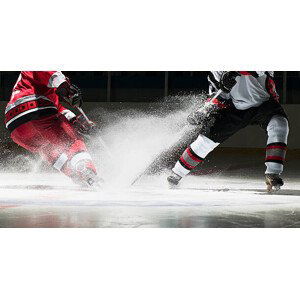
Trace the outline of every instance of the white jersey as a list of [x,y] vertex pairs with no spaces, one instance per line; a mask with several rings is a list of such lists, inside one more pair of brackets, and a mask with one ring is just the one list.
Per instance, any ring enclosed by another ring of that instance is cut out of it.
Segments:
[[[271,98],[278,101],[279,97],[276,91],[275,84],[273,78],[274,72],[264,71],[247,72],[241,71],[241,75],[236,78],[237,83],[236,84],[229,93],[222,92],[220,96],[225,99],[231,99],[235,107],[240,110],[244,110],[253,107],[261,106],[260,105]],[[209,73],[208,80],[210,83],[209,94],[211,94],[219,89],[219,85],[220,79],[224,71],[214,71]]]

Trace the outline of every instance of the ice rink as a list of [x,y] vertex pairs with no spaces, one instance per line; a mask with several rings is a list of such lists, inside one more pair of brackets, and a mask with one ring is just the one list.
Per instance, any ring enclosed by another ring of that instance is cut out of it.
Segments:
[[[180,228],[197,227],[300,227],[300,150],[289,150],[283,176],[286,185],[276,194],[267,194],[264,179],[265,135],[258,129],[252,133],[248,131],[241,132],[237,145],[242,144],[246,136],[249,143],[259,147],[251,149],[247,143],[245,148],[217,148],[196,170],[194,175],[188,175],[177,190],[169,190],[166,181],[168,173],[180,155],[181,147],[156,175],[144,176],[132,187],[131,182],[163,151],[180,138],[185,122],[186,113],[182,110],[168,115],[150,116],[144,113],[128,110],[120,112],[112,112],[108,110],[99,110],[99,114],[115,121],[101,129],[101,137],[109,147],[104,149],[97,137],[88,145],[100,175],[106,181],[101,191],[83,190],[76,186],[65,176],[45,168],[40,160],[24,151],[18,155],[15,147],[7,145],[1,152],[2,169],[0,175],[0,227],[111,227],[115,228],[126,227],[176,227]],[[105,119],[98,123],[105,124]]]
[[256,175],[249,176],[246,180],[234,175],[229,176],[219,175],[196,175],[187,177],[179,189],[170,190],[165,183],[165,174],[159,176],[144,178],[135,186],[125,186],[118,188],[114,186],[106,186],[100,191],[83,190],[75,186],[66,178],[60,174],[51,173],[47,174],[27,174],[5,173],[0,175],[0,227],[134,227],[177,227],[181,228],[198,227],[300,227],[300,181],[292,177],[286,178],[285,188],[274,194],[266,194],[263,180]]

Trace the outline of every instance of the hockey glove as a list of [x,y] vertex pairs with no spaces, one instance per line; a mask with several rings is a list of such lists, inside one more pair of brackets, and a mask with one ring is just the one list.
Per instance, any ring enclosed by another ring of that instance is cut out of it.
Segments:
[[91,121],[87,121],[84,117],[83,115],[79,115],[70,120],[77,132],[82,135],[87,136],[85,135],[91,136],[96,134],[97,132],[98,131],[95,123]]
[[234,71],[227,71],[229,72],[224,72],[221,77],[220,82],[220,87],[224,93],[229,93],[234,86],[235,86],[236,82],[236,77],[241,75],[239,74],[241,73]]
[[227,101],[225,100],[214,98],[212,101],[213,95],[212,98],[208,98],[204,105],[199,109],[191,113],[187,118],[188,123],[192,125],[198,125],[203,124],[206,118],[220,109],[228,107],[224,101]]
[[69,82],[65,81],[57,88],[56,93],[61,101],[64,101],[75,107],[81,107],[82,105],[82,95],[81,91],[77,86],[73,84],[69,84]]
[[200,125],[204,120],[206,116],[206,112],[205,114],[202,110],[199,110],[195,111],[188,115],[187,120],[189,124],[194,125]]

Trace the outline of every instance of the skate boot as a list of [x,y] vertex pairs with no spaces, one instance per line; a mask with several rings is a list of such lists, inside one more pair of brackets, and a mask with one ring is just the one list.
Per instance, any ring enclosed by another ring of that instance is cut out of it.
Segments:
[[72,178],[75,183],[83,187],[89,187],[100,188],[103,183],[103,179],[99,178],[93,169],[87,167],[85,163],[78,163],[78,165],[76,165],[76,173]]
[[268,192],[272,192],[272,190],[277,191],[279,190],[282,185],[283,187],[284,182],[283,181],[279,176],[278,174],[266,174],[265,176],[266,180],[267,190]]
[[176,188],[176,187],[179,183],[179,182],[182,178],[182,177],[173,172],[172,173],[170,176],[168,176],[167,180],[169,184],[169,187],[172,188]]

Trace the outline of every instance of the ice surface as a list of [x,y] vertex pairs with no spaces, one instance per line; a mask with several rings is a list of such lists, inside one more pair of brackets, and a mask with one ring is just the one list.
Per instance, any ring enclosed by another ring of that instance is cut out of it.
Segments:
[[263,181],[255,178],[246,180],[235,177],[216,177],[192,176],[188,177],[179,189],[172,190],[168,189],[165,183],[165,175],[143,179],[136,187],[124,187],[106,186],[102,191],[93,191],[81,190],[66,178],[59,174],[26,174],[20,175],[13,173],[0,175],[0,187],[1,191],[0,200],[0,227],[7,227],[245,227],[300,226],[300,183],[290,179],[283,190],[271,195],[266,193]]

